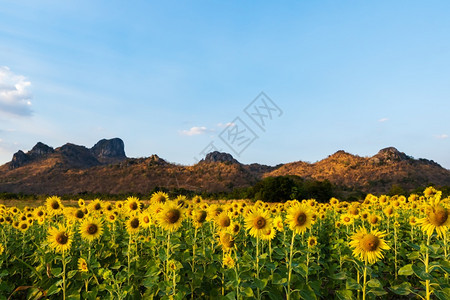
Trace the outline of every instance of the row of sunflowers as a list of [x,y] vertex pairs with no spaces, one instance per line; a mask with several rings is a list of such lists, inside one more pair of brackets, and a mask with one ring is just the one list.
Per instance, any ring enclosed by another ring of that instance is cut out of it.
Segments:
[[449,198],[442,199],[442,193],[429,186],[422,195],[398,196],[375,196],[370,194],[361,202],[341,202],[333,197],[329,203],[319,203],[312,199],[279,203],[250,202],[245,200],[222,202],[205,201],[199,196],[189,199],[183,196],[171,199],[163,192],[154,193],[150,200],[142,201],[135,197],[130,197],[124,201],[110,202],[97,199],[89,202],[80,199],[76,207],[65,206],[57,196],[49,197],[43,206],[18,208],[0,205],[0,299],[14,298],[35,299],[45,298],[64,299],[209,299],[371,299],[379,297],[386,299],[409,298],[432,299],[450,299],[448,250]]

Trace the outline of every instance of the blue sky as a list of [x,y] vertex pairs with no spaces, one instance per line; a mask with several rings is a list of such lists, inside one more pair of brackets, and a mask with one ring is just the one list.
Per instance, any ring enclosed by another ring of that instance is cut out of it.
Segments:
[[[118,137],[124,139],[126,155],[130,157],[145,157],[155,153],[169,161],[190,165],[211,142],[219,149],[232,154],[243,163],[259,162],[271,165],[299,160],[315,162],[341,149],[362,156],[373,156],[383,147],[393,146],[411,156],[431,159],[450,169],[450,124],[447,120],[450,109],[450,1],[286,1],[281,5],[272,1],[249,1],[244,4],[237,1],[0,1],[0,163],[6,163],[19,148],[27,152],[39,141],[54,147],[70,142],[91,147],[100,139]],[[283,112],[267,120],[264,132],[243,111],[263,90]],[[259,137],[237,155],[220,138],[222,132],[238,125],[231,123],[237,116]]]

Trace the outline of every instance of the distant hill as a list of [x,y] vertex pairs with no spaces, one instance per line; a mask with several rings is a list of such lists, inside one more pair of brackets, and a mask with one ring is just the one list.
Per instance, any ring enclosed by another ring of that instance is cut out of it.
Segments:
[[123,141],[118,138],[101,140],[91,148],[68,143],[55,149],[39,142],[29,152],[17,151],[10,162],[0,166],[0,192],[35,194],[76,194],[85,192],[92,193],[116,194],[132,192],[146,194],[157,186],[170,189],[181,188],[198,192],[228,192],[236,188],[249,187],[263,178],[271,176],[296,175],[306,179],[328,180],[335,185],[373,193],[387,193],[393,184],[398,184],[408,190],[431,183],[440,186],[450,186],[450,171],[432,161],[424,159],[415,159],[392,147],[383,149],[371,157],[362,157],[341,151],[315,163],[307,163],[301,161],[278,165],[274,167],[258,164],[243,165],[227,153],[214,152],[207,154],[203,160],[192,166],[184,166],[168,162],[156,155],[145,158],[128,158],[125,154]]

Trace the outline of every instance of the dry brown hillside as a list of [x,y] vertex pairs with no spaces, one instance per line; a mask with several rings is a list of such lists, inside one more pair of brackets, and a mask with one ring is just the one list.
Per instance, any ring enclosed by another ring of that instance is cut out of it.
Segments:
[[180,188],[196,191],[218,192],[229,191],[239,187],[249,187],[264,177],[273,176],[292,175],[319,180],[328,180],[336,185],[374,193],[386,193],[393,184],[398,184],[408,190],[431,183],[442,186],[450,186],[450,171],[443,168],[435,162],[424,159],[415,159],[393,148],[381,149],[379,153],[371,157],[362,157],[341,151],[315,163],[295,162],[273,167],[257,164],[245,165],[240,163],[229,154],[216,152],[208,154],[204,160],[192,166],[185,166],[169,163],[155,155],[145,158],[126,158],[123,143],[120,139],[100,140],[91,148],[70,144],[54,149],[40,142],[27,153],[18,150],[11,162],[0,167],[0,192],[36,194],[75,194],[84,192],[116,194],[129,192],[146,193],[157,187]]

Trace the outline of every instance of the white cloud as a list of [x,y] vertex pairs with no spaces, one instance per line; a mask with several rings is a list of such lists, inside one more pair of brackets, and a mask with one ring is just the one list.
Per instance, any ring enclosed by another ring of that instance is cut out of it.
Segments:
[[231,122],[227,122],[229,123],[218,123],[217,126],[222,128],[231,127],[229,126],[234,126],[235,124]]
[[200,127],[193,127],[188,130],[182,130],[180,133],[183,135],[189,136],[198,135],[204,134],[208,132],[208,129],[206,127],[202,126]]
[[434,136],[438,139],[446,139],[450,136],[446,134],[441,134],[440,135],[436,135]]
[[31,101],[32,96],[28,89],[32,82],[26,80],[25,76],[14,74],[8,67],[4,66],[0,66],[0,112],[4,112],[15,115],[22,116],[28,116],[32,114],[31,105]]
[[382,118],[377,121],[379,122],[385,122],[389,120],[388,118]]

